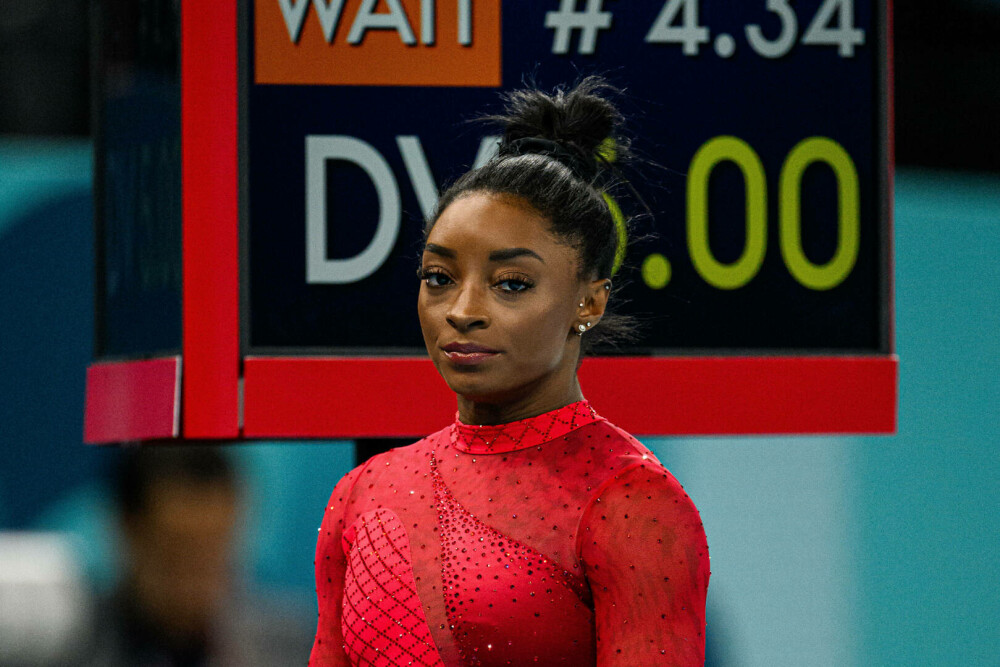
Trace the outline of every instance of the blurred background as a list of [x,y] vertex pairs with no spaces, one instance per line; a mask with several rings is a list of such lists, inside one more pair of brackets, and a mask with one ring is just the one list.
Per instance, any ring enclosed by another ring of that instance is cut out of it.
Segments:
[[[1000,665],[995,648],[1000,642],[1000,509],[1000,362],[1000,127],[1000,0],[908,0],[895,6],[896,147],[897,169],[895,208],[896,343],[900,361],[899,435],[888,437],[649,439],[647,443],[687,488],[702,512],[714,563],[709,600],[709,663],[713,665]],[[223,607],[234,628],[210,631],[221,655],[242,643],[232,664],[305,664],[316,619],[312,571],[316,530],[332,486],[355,462],[350,442],[263,443],[175,453],[153,460],[132,449],[87,447],[81,442],[85,369],[93,354],[93,205],[87,0],[4,0],[0,5],[0,664],[63,664],[70,635],[81,647],[66,664],[121,664],[106,656],[87,663],[82,656],[109,644],[87,624],[139,606],[151,610],[142,627],[123,626],[125,635],[149,639],[148,646],[121,650],[171,651],[180,664],[193,664],[206,641],[207,618]],[[80,611],[55,618],[48,611],[61,601]],[[145,554],[159,554],[155,572],[139,572]],[[171,572],[200,572],[201,580],[170,578]],[[141,488],[122,488],[125,479],[146,479]],[[153,628],[158,618],[173,618],[175,627]],[[194,513],[203,523],[184,523]]]

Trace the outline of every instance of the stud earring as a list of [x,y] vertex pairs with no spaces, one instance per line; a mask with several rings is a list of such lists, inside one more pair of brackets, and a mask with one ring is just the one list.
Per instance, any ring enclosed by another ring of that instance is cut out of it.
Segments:
[[587,329],[586,325],[581,324],[579,325],[578,326],[579,334],[577,335],[582,335]]
[[583,303],[585,302],[581,302],[579,305],[580,308],[583,308],[585,304]]
[[586,324],[586,327],[589,328],[592,326],[592,323],[588,321]]

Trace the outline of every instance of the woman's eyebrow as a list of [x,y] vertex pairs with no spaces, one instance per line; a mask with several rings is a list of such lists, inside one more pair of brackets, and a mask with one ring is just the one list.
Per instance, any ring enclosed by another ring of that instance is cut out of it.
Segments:
[[519,247],[511,248],[501,249],[490,252],[488,259],[491,261],[503,261],[512,259],[523,256],[532,257],[545,264],[543,259],[535,252],[527,248]]
[[456,252],[449,248],[435,244],[429,243],[424,246],[424,251],[449,258],[456,258]]

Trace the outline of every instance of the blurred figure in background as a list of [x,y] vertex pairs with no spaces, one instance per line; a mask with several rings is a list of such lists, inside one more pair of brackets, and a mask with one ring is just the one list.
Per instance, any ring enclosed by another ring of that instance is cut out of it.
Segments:
[[71,663],[93,667],[144,666],[288,665],[306,662],[311,637],[302,631],[298,617],[283,618],[261,602],[242,599],[232,582],[234,545],[240,513],[240,496],[236,474],[229,461],[217,447],[147,447],[124,451],[114,485],[123,539],[125,573],[115,594],[95,606],[92,628]]

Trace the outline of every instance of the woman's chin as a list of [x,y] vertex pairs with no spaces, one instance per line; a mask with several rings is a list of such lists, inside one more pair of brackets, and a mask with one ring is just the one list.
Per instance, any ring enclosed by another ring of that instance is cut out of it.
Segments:
[[513,389],[504,385],[482,373],[468,372],[445,372],[442,376],[449,388],[456,394],[466,400],[478,403],[500,403],[508,401]]
[[466,376],[455,377],[445,377],[446,382],[451,390],[456,394],[467,400],[475,402],[494,402],[494,397],[497,393],[494,386],[493,388],[489,382],[483,382],[481,378],[474,378]]

